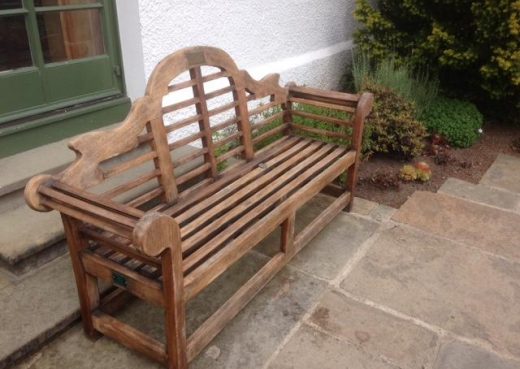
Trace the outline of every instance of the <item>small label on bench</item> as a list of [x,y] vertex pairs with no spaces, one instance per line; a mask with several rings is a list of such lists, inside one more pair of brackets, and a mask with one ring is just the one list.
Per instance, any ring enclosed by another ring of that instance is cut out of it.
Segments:
[[121,274],[114,272],[112,274],[112,280],[115,285],[122,287],[127,287],[127,281],[125,277]]

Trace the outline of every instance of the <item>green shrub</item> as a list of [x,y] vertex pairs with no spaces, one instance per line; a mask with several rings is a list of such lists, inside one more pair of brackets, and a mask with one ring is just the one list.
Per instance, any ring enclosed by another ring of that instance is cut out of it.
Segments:
[[424,140],[427,134],[426,130],[422,124],[415,119],[416,112],[413,104],[392,90],[384,86],[378,85],[371,82],[367,82],[360,88],[364,91],[371,91],[374,95],[374,106],[372,112],[367,118],[365,122],[365,126],[363,144],[363,151],[365,155],[370,155],[374,153],[387,153],[401,158],[408,159],[415,157],[421,154],[424,148]]
[[451,145],[462,148],[469,147],[475,143],[479,137],[483,122],[483,117],[474,104],[468,102],[455,99],[443,98],[438,98],[423,115],[422,119],[430,132],[439,134],[446,138]]
[[415,68],[427,67],[438,75],[445,90],[454,92],[461,97],[469,97],[485,102],[494,101],[503,106],[520,108],[520,0],[406,0],[378,0],[374,8],[367,0],[357,0],[355,16],[364,26],[355,33],[356,46],[376,60],[394,57],[401,62],[409,63]]
[[369,82],[378,85],[390,88],[409,101],[413,101],[415,105],[417,116],[420,116],[425,109],[429,106],[436,97],[438,93],[438,80],[430,78],[426,72],[413,72],[411,68],[408,64],[399,63],[393,58],[384,58],[379,61],[374,61],[367,53],[356,51],[354,54],[352,64],[352,76],[355,88],[358,92],[365,83]]

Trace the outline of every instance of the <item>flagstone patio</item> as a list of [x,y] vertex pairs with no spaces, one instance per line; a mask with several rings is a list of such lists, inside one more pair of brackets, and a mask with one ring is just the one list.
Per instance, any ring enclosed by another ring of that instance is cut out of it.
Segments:
[[[450,179],[438,194],[416,192],[401,209],[397,210],[359,199],[353,212],[341,214],[302,251],[216,338],[192,363],[190,368],[211,369],[287,369],[291,368],[324,369],[348,368],[353,369],[507,369],[520,368],[520,216],[515,205],[503,198],[519,199],[519,191],[499,173],[508,173],[508,165],[519,166],[520,158],[500,158],[478,186]],[[17,369],[75,368],[80,369],[155,368],[159,366],[104,337],[92,343],[83,335],[80,325],[76,325],[18,365]],[[274,234],[188,305],[188,332],[192,331],[266,261],[277,240]],[[163,337],[163,321],[161,311],[136,301],[120,314],[123,320],[147,331],[158,339]],[[322,196],[302,211],[300,223],[304,223],[329,200],[326,196]]]

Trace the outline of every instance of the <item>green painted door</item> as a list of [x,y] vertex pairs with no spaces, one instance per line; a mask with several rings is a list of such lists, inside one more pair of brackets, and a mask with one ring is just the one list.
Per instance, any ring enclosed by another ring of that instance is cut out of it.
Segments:
[[31,116],[107,98],[111,96],[121,96],[124,91],[120,62],[118,37],[113,0],[0,0],[0,129]]

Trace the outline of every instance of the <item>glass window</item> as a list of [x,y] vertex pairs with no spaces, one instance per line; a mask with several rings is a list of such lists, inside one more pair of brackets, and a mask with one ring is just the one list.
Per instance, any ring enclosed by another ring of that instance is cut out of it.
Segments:
[[25,21],[25,17],[22,15],[20,16],[8,16],[0,17],[0,71],[9,70],[32,65],[32,61]]
[[89,4],[96,3],[99,1],[97,0],[35,0],[33,4],[37,7],[44,6],[69,5]]
[[38,24],[42,45],[43,54],[45,62],[47,63],[78,59],[101,55],[105,53],[105,49],[102,32],[102,24],[99,10],[95,9],[90,10],[47,12],[38,14]]
[[22,7],[22,1],[20,0],[0,0],[0,10],[13,9]]

